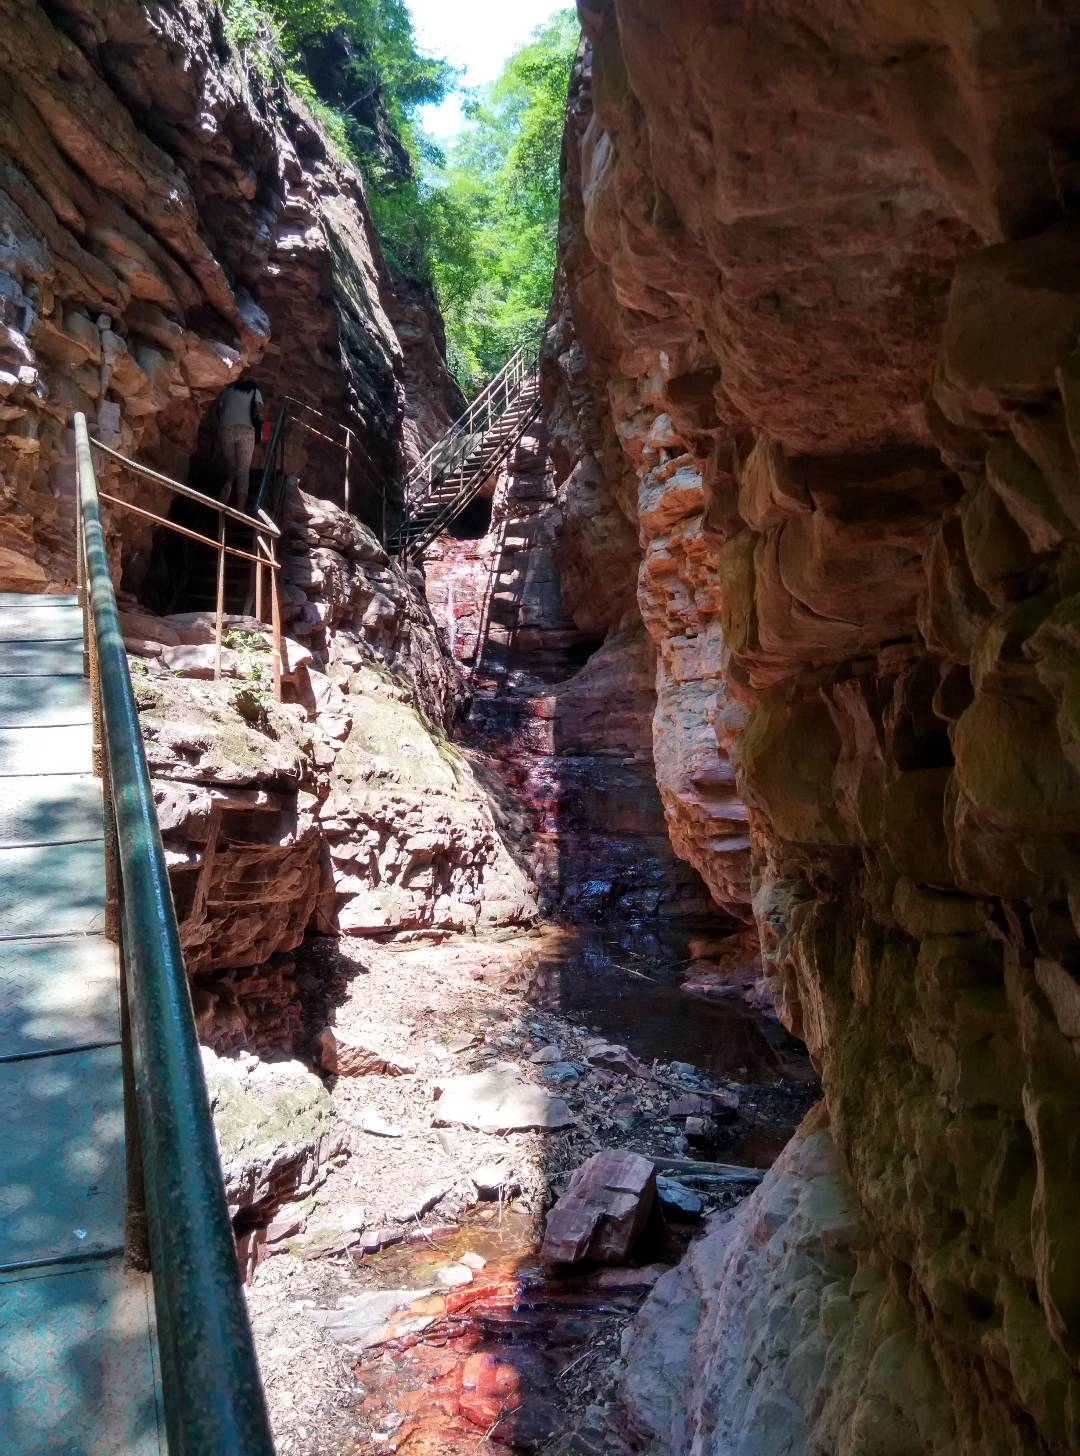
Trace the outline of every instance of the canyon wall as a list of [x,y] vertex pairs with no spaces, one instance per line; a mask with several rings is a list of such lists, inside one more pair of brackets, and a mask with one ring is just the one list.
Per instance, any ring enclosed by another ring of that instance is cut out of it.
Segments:
[[[1080,535],[1080,92],[1080,25],[1071,6],[980,0],[963,7],[814,0],[749,7],[698,0],[660,9],[646,0],[579,0],[587,40],[572,88],[565,148],[559,296],[546,359],[546,402],[563,480],[557,553],[565,600],[582,627],[609,631],[632,589],[657,651],[656,770],[676,848],[699,868],[720,904],[752,906],[778,1008],[822,1068],[828,1124],[778,1169],[735,1224],[711,1232],[697,1259],[700,1323],[715,1334],[683,1366],[678,1418],[635,1427],[655,1451],[1064,1453],[1080,1446],[1080,1250],[1072,1207],[1080,1169],[1080,919],[1076,897],[1080,763],[1076,727]],[[665,1301],[659,1290],[629,1351],[628,1409],[663,1330]],[[769,1361],[746,1325],[778,1311]],[[736,1285],[755,1266],[774,1290],[758,1299]],[[827,1186],[844,1234],[813,1211]],[[799,1309],[780,1319],[785,1287]]]
[[[260,383],[271,419],[287,392],[355,431],[352,507],[378,530],[384,492],[394,501],[402,466],[437,436],[457,411],[458,395],[440,354],[440,324],[428,321],[423,301],[395,285],[384,264],[357,170],[342,161],[267,57],[242,57],[229,45],[220,9],[209,0],[0,3],[0,390],[0,584],[9,589],[44,590],[69,584],[73,570],[72,413],[82,409],[101,440],[210,491],[217,485],[209,412],[218,391],[247,371]],[[346,475],[341,447],[294,431],[287,464],[317,494],[343,501]],[[139,591],[148,565],[150,527],[135,516],[111,517],[110,530],[131,590]],[[103,485],[153,510],[169,509],[166,492],[102,469]]]
[[517,852],[539,887],[541,907],[548,916],[562,920],[708,916],[711,904],[697,875],[673,853],[657,788],[650,721],[655,707],[656,654],[629,596],[609,619],[607,637],[594,620],[585,631],[569,615],[556,562],[556,533],[561,516],[546,429],[538,425],[528,429],[491,482],[490,520],[482,499],[425,553],[426,592],[443,639],[467,673],[474,696],[462,734],[494,767],[516,809],[508,829]]
[[[213,587],[188,601],[204,562],[169,551],[179,541],[134,513],[109,505],[104,512],[188,969],[203,1037],[218,1047],[299,1050],[299,998],[290,957],[307,933],[446,931],[527,922],[536,915],[532,888],[507,851],[485,789],[448,739],[467,695],[453,659],[442,650],[418,580],[391,562],[376,537],[406,467],[456,416],[461,398],[445,367],[442,321],[433,298],[391,276],[380,250],[359,171],[335,151],[268,52],[237,52],[213,0],[70,0],[22,5],[0,1],[0,587],[31,592],[69,588],[74,574],[73,412],[83,410],[96,437],[184,482],[216,493],[213,404],[219,390],[246,372],[260,384],[271,419],[286,394],[323,414],[289,435],[282,526],[281,606],[285,632],[285,703],[272,702],[268,634],[240,611],[246,582],[231,576],[222,681],[215,682],[212,614]],[[101,488],[166,516],[174,502],[166,489],[98,459]],[[349,516],[339,424],[353,430]],[[405,167],[404,153],[381,116],[386,146]]]

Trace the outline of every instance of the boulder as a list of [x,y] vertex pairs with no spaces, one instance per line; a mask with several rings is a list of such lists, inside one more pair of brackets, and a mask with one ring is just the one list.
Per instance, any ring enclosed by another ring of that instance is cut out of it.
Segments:
[[327,1027],[320,1034],[318,1040],[318,1061],[324,1071],[337,1076],[358,1076],[375,1075],[398,1076],[407,1075],[416,1072],[415,1063],[335,1028]]
[[568,1190],[549,1213],[540,1255],[548,1263],[598,1262],[619,1263],[627,1258],[643,1233],[656,1204],[657,1192],[653,1163],[646,1157],[623,1150],[606,1150],[594,1155],[574,1173]]

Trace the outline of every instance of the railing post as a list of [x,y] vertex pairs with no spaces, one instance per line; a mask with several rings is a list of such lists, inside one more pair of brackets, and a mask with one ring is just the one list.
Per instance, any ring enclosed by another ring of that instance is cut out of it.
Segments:
[[215,644],[215,668],[214,675],[215,681],[220,680],[222,673],[222,658],[224,602],[226,556],[225,548],[226,518],[222,512],[219,517],[218,548],[218,561],[216,595]]
[[275,702],[282,702],[282,638],[277,555],[272,539],[269,544],[269,550],[271,562],[270,577],[273,652],[274,694]]

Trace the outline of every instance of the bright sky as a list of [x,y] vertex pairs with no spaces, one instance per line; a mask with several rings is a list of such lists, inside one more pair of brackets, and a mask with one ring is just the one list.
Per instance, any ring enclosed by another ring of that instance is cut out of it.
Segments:
[[[419,50],[446,59],[465,72],[461,84],[469,88],[494,81],[508,55],[531,37],[532,31],[558,10],[569,8],[573,0],[407,0],[413,17]],[[422,124],[437,140],[445,142],[461,128],[461,96],[452,94],[440,107],[424,107],[419,114]]]

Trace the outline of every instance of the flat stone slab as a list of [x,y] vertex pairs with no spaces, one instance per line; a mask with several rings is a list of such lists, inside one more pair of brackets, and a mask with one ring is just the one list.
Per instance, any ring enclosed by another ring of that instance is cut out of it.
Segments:
[[0,1124],[6,1132],[0,1157],[0,1265],[84,1255],[122,1246],[125,1190],[124,1117],[120,1047],[112,1047],[0,1064]]
[[452,1078],[446,1085],[435,1107],[434,1126],[462,1126],[495,1133],[530,1130],[553,1131],[574,1125],[575,1119],[567,1104],[542,1088],[523,1081],[515,1067],[505,1062],[484,1071]]
[[0,1391],[0,1428],[5,1452],[23,1456],[165,1456],[164,1438],[160,1433],[161,1399],[153,1336],[152,1301],[148,1277],[125,1270],[117,1260],[68,1270],[40,1270],[0,1277],[0,1367],[5,1375]]
[[79,840],[103,839],[104,827],[100,782],[88,775],[0,776],[0,847],[29,847],[68,843]]
[[85,723],[63,726],[42,726],[0,729],[0,775],[56,775],[89,774],[92,768],[92,742],[90,727]]
[[59,726],[91,723],[91,713],[88,683],[80,677],[65,676],[50,678],[35,676],[0,676],[0,728]]
[[363,1293],[334,1310],[312,1311],[312,1321],[336,1342],[362,1349],[372,1348],[404,1336],[421,1332],[435,1322],[445,1311],[445,1303],[440,1299],[431,1297],[437,1292],[430,1288],[407,1290],[374,1290]]
[[[104,929],[105,869],[102,841],[94,842],[0,849],[0,938],[35,938],[46,935],[97,934]],[[57,894],[58,885],[63,887],[63,894]]]
[[0,1058],[48,1053],[103,1042],[120,1040],[118,951],[114,945],[100,936],[0,941]]

